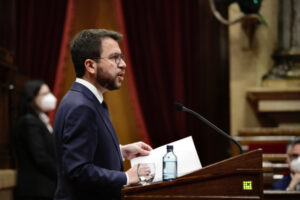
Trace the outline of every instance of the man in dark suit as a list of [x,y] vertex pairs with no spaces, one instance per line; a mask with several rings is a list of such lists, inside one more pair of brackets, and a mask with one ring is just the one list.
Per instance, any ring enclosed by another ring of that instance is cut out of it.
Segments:
[[300,138],[297,138],[293,140],[287,145],[287,156],[286,161],[288,164],[290,171],[290,173],[286,175],[281,179],[272,184],[272,188],[276,190],[287,190],[291,191],[296,190],[300,190]]
[[120,199],[120,192],[123,185],[135,184],[139,182],[137,174],[137,170],[136,165],[127,171],[123,173],[123,158],[127,159],[131,159],[135,157],[148,155],[152,147],[142,142],[120,146],[113,126],[109,117],[107,105],[103,99],[103,93],[109,90],[119,89],[124,78],[126,65],[124,58],[119,46],[118,42],[122,37],[121,33],[100,29],[90,29],[82,31],[75,36],[70,45],[72,58],[74,64],[76,75],[76,79],[71,88],[61,101],[59,108],[56,114],[54,127],[56,151],[58,160],[58,181],[54,200],[101,199]]

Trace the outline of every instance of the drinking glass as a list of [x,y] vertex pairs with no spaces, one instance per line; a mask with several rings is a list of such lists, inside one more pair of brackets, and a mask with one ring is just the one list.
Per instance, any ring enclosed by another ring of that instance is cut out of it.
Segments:
[[149,185],[153,180],[155,176],[155,163],[139,163],[138,166],[137,170],[139,179],[141,184],[144,185]]

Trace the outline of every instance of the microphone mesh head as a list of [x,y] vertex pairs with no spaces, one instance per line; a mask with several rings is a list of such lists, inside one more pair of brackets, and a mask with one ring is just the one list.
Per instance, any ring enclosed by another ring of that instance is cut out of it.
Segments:
[[180,103],[176,102],[174,104],[174,108],[179,111],[182,111],[183,109],[183,107]]

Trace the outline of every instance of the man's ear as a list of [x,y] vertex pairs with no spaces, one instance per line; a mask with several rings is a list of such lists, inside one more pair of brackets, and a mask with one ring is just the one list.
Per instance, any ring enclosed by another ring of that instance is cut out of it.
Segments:
[[86,59],[84,63],[86,71],[87,72],[91,74],[95,74],[96,72],[97,65],[95,61],[91,59]]

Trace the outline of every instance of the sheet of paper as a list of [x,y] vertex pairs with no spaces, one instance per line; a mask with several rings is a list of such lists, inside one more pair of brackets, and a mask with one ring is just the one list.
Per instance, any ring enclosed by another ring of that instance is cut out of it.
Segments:
[[150,156],[138,157],[131,160],[131,166],[133,166],[139,163],[148,163],[152,162],[155,163],[156,169],[155,177],[153,181],[154,182],[161,181],[162,179],[162,159],[163,157],[166,153],[166,146],[169,145],[173,145],[174,149],[174,152],[177,157],[177,171],[178,177],[185,175],[198,170],[202,168],[193,140],[191,136],[179,140],[162,146],[161,146],[151,151]]

